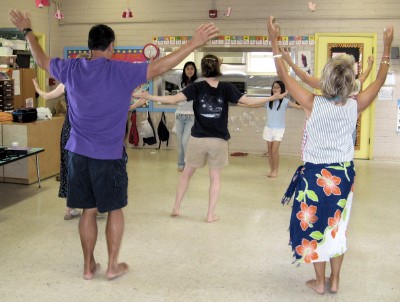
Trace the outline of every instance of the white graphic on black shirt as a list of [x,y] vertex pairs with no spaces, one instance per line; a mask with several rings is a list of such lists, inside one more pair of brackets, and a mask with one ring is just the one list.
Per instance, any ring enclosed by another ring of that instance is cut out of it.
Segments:
[[217,119],[221,117],[222,111],[223,110],[222,106],[224,102],[221,98],[216,99],[211,97],[212,98],[208,99],[204,97],[199,100],[200,104],[200,114],[205,117],[208,118]]

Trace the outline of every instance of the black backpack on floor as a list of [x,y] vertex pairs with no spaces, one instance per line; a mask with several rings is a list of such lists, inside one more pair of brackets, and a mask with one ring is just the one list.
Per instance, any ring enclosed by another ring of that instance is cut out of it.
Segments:
[[158,149],[160,149],[161,145],[161,142],[166,141],[166,146],[168,146],[169,136],[169,131],[166,125],[166,121],[165,114],[163,111],[161,117],[159,124],[158,125],[157,131],[159,139],[159,145]]

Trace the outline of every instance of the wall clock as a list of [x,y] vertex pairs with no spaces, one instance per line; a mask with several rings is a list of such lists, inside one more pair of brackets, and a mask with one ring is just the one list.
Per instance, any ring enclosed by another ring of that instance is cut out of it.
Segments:
[[148,44],[146,44],[143,48],[143,54],[147,59],[152,60],[150,59],[155,59],[159,56],[160,52],[159,48],[157,45],[150,43]]

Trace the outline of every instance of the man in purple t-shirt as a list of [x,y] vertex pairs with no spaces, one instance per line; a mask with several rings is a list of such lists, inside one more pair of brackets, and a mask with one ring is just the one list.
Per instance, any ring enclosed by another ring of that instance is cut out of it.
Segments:
[[123,145],[126,119],[130,104],[131,92],[142,83],[164,73],[182,61],[194,50],[218,34],[218,29],[212,23],[200,26],[195,32],[192,39],[173,53],[150,63],[137,64],[110,60],[114,50],[115,35],[112,29],[105,25],[94,25],[89,33],[88,46],[91,53],[91,59],[77,59],[65,60],[48,57],[41,48],[32,32],[30,19],[18,10],[10,10],[10,21],[24,34],[36,63],[64,84],[69,93],[69,116],[71,124],[71,135],[66,147],[69,152],[68,201],[68,206],[84,209],[79,224],[79,230],[84,258],[83,279],[92,279],[99,266],[94,257],[94,250],[97,238],[97,212],[108,212],[106,231],[109,259],[106,275],[107,279],[113,279],[127,273],[128,264],[117,262],[124,228],[123,207],[127,205],[127,189],[128,181],[126,169],[126,156]]

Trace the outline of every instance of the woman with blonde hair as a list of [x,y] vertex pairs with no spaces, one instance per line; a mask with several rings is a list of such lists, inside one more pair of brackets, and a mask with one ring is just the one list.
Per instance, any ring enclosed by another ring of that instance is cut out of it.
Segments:
[[[385,81],[390,63],[390,50],[393,37],[393,27],[389,26],[385,28],[383,35],[383,54],[376,80],[371,83],[366,89],[353,97],[353,92],[355,88],[354,58],[348,55],[343,55],[330,59],[324,67],[320,83],[322,95],[316,95],[302,87],[297,81],[288,74],[285,66],[282,61],[277,39],[280,34],[278,25],[273,22],[275,17],[271,16],[268,25],[268,32],[270,37],[278,75],[285,84],[291,95],[303,108],[307,118],[303,136],[302,151],[302,159],[305,163],[298,168],[284,197],[282,202],[289,202],[294,193],[294,198],[290,223],[290,242],[297,263],[313,263],[316,277],[306,282],[307,286],[320,294],[325,294],[325,283],[329,284],[330,292],[334,293],[338,292],[339,284],[339,277],[344,255],[347,249],[346,240],[346,233],[351,209],[354,186],[355,172],[353,160],[354,150],[352,134],[356,125],[358,115],[372,103]],[[330,262],[330,277],[325,277],[326,262]]]

